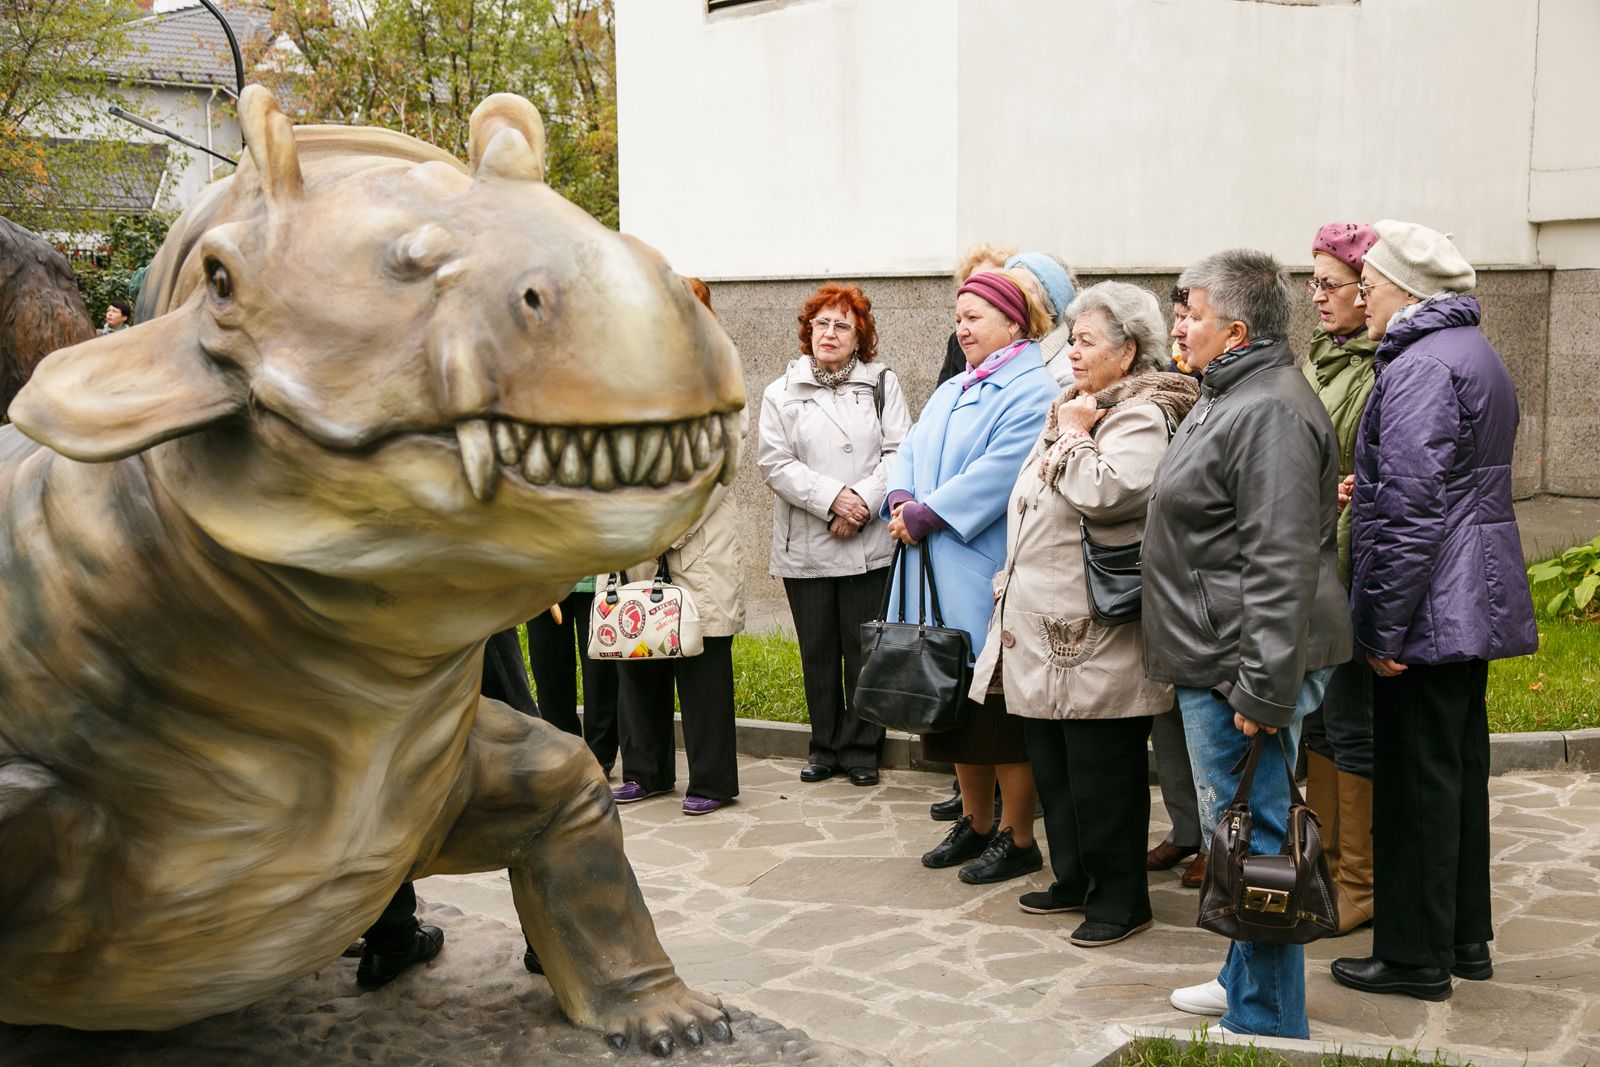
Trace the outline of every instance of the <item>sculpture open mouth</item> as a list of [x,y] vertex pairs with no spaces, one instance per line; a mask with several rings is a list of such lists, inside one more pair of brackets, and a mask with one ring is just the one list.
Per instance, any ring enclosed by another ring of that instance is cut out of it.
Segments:
[[487,503],[493,496],[504,466],[517,472],[531,485],[610,491],[625,487],[663,488],[674,482],[689,482],[699,473],[720,465],[719,481],[730,485],[738,467],[742,441],[738,411],[678,421],[604,427],[538,425],[498,418],[470,419],[457,423],[455,429],[465,476],[474,497]]

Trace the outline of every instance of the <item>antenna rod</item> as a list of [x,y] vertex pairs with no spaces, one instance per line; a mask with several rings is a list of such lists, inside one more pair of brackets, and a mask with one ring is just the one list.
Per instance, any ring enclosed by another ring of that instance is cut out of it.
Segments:
[[237,38],[231,25],[223,14],[212,0],[199,0],[202,6],[206,8],[221,24],[230,48],[234,65],[237,87],[237,93],[241,94],[245,85],[245,75],[241,52]]
[[154,133],[164,136],[185,146],[207,154],[230,165],[237,166],[237,160],[212,150],[174,131],[129,113],[118,106],[113,105],[107,109],[110,114]]

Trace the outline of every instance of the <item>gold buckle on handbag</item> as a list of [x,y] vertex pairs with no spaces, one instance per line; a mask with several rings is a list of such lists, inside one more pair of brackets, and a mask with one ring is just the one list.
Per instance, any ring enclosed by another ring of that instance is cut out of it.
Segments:
[[1243,897],[1243,907],[1249,910],[1272,914],[1285,914],[1288,909],[1289,895],[1285,891],[1246,886]]

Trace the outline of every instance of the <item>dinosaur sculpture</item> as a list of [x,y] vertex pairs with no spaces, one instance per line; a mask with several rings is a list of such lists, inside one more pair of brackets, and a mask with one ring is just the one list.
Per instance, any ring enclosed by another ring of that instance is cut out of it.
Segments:
[[666,1055],[677,1040],[732,1039],[721,1005],[684,987],[664,954],[626,858],[609,788],[582,743],[477,694],[484,638],[558,601],[576,577],[652,555],[679,537],[737,466],[743,382],[733,345],[658,257],[601,226],[543,184],[541,120],[521,97],[491,96],[472,115],[469,165],[388,130],[291,126],[265,89],[248,87],[239,104],[249,154],[235,176],[210,188],[176,224],[147,278],[138,326],[51,354],[18,396],[0,438],[0,895],[0,1022],[159,1029],[240,1007],[335,959],[408,877],[508,868],[520,920],[570,1021]]
[[95,330],[67,259],[38,236],[6,219],[0,217],[0,417],[6,413],[10,403],[37,364],[48,352],[94,337]]

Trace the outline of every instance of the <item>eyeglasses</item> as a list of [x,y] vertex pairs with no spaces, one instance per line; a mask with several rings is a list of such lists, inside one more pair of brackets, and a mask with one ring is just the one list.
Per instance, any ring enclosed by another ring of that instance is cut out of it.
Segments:
[[1306,283],[1306,288],[1309,295],[1314,297],[1319,293],[1330,293],[1350,285],[1357,285],[1360,293],[1359,287],[1360,283],[1355,281],[1333,284],[1317,278],[1310,278]]
[[855,326],[845,320],[839,319],[831,319],[819,317],[811,320],[810,324],[814,333],[825,334],[832,330],[840,337],[847,337],[854,332]]
[[1374,289],[1380,285],[1385,284],[1385,280],[1381,279],[1372,283],[1357,283],[1357,294],[1364,302],[1369,298]]

